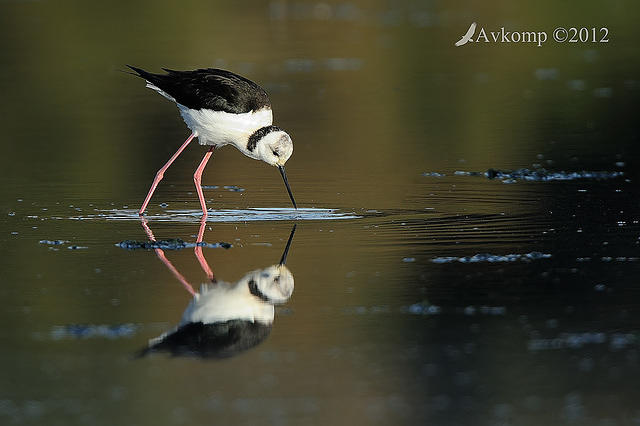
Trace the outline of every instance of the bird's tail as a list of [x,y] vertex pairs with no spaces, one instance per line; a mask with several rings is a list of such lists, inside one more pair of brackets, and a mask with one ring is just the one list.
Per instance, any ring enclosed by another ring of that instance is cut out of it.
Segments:
[[171,101],[176,102],[176,99],[170,95],[164,90],[167,85],[166,82],[166,76],[162,75],[156,74],[151,73],[139,68],[129,65],[127,66],[136,73],[126,71],[122,71],[142,78],[147,81],[147,87],[152,89],[156,91],[166,98]]
[[140,68],[132,66],[127,64],[126,66],[135,72],[131,72],[124,70],[125,73],[140,77],[146,80],[150,80],[150,78],[152,74]]

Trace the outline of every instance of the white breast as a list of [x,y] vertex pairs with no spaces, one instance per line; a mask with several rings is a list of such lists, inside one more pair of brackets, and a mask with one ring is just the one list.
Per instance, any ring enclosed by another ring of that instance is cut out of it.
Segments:
[[186,124],[197,136],[201,145],[209,145],[220,146],[228,144],[233,144],[244,153],[246,150],[246,146],[249,136],[257,130],[263,127],[272,125],[273,121],[273,117],[271,109],[266,108],[256,111],[240,114],[236,114],[218,111],[204,109],[198,110],[190,109],[180,104],[177,104],[181,114]]
[[275,310],[273,304],[266,302],[251,294],[245,282],[230,285],[222,282],[212,284],[203,284],[199,292],[190,303],[183,315],[181,325],[197,322],[208,324],[227,321],[235,319],[256,322],[256,321],[268,324],[273,322]]

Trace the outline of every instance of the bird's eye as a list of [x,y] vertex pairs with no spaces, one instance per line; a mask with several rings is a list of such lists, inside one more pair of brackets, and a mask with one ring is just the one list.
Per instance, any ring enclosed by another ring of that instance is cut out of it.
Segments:
[[273,152],[272,150],[273,155],[277,157],[281,156],[280,155],[279,152],[278,152],[274,150]]

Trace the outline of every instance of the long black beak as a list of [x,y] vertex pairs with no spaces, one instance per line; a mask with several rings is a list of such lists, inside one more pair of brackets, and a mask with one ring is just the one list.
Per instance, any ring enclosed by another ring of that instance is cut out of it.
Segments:
[[295,209],[297,209],[297,206],[294,198],[291,191],[287,178],[285,171],[284,166],[278,166],[279,169],[287,189],[289,195]]
[[294,224],[294,225],[291,231],[290,235],[283,253],[281,259],[279,263],[281,265],[285,265],[289,250],[290,247],[296,230],[297,224]]

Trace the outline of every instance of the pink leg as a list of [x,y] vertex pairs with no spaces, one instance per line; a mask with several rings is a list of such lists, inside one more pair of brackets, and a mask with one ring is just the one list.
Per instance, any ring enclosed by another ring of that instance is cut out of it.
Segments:
[[162,249],[155,249],[156,255],[174,275],[182,284],[185,288],[192,296],[196,296],[196,292],[186,279],[175,267],[166,257]]
[[194,181],[199,199],[202,208],[203,214],[203,218],[207,218],[207,210],[202,189],[201,184],[201,177],[204,169],[212,154],[215,147],[213,145],[206,154],[200,164],[196,170],[194,174]]
[[141,224],[150,241],[154,242],[157,240],[156,239],[153,233],[148,224],[148,223],[147,219],[142,216],[141,217]]
[[[155,252],[157,256],[174,275],[182,284],[189,293],[194,296],[197,295],[195,291],[185,278],[166,257],[165,253],[162,249],[156,248]],[[147,220],[143,216],[142,221],[142,226],[150,240],[154,242],[156,241],[155,237],[148,224]]]
[[162,180],[164,173],[175,160],[193,139],[196,135],[196,133],[192,133],[177,151],[161,169],[157,172],[151,187],[146,197],[140,210],[139,211],[139,215],[143,215],[144,212],[159,182]]
[[202,217],[200,223],[200,227],[198,233],[196,242],[199,243],[203,241],[203,238],[206,226],[206,218]]
[[[201,267],[209,279],[209,280],[216,283],[216,279],[213,272],[204,257],[201,246],[197,246],[194,248],[194,252],[199,263],[200,263]],[[206,217],[202,217],[199,231],[197,239],[197,243],[202,242],[206,224]]]

